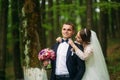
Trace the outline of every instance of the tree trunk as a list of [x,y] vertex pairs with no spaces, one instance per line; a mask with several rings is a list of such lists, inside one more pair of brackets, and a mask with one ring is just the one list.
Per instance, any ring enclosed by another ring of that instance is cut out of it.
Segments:
[[[55,34],[56,32],[55,37],[59,37],[57,36],[61,34],[60,33],[59,31],[61,31],[60,22],[60,15],[61,9],[62,8],[58,7],[56,9],[56,13],[58,13],[54,15],[56,15],[56,19],[55,22],[56,20],[56,25],[54,25],[58,27],[55,27]],[[60,1],[58,0],[56,0],[56,5],[59,6],[60,5]]]
[[[56,34],[57,32],[56,36],[58,36],[59,32],[57,31],[60,31],[61,27],[60,29],[60,10],[61,12],[60,7],[58,7],[56,9],[56,14],[57,12],[56,17],[56,27],[57,25],[56,30]],[[57,0],[56,1],[56,5],[59,6],[60,3],[59,2],[61,1]]]
[[[48,16],[50,16],[48,19],[48,21],[51,23],[49,23],[51,28],[48,32],[48,37],[49,35],[48,39],[51,38],[52,38],[51,42],[50,40],[48,45],[49,46],[53,45],[55,41],[55,37],[52,35],[56,34],[54,32],[55,28],[54,24],[53,20],[54,22],[53,16],[54,18],[53,14],[53,10],[51,10],[48,12]],[[53,6],[53,0],[48,0],[48,7],[50,10]]]
[[[22,10],[24,19],[23,22],[23,29],[22,27],[23,31],[22,29],[23,33],[23,42],[25,47],[24,48],[25,59],[24,68],[24,79],[27,80],[47,80],[46,75],[46,74],[45,70],[41,69],[40,62],[38,59],[38,53],[41,48],[39,40],[39,29],[41,29],[40,20],[40,11],[39,0],[25,0],[24,6],[23,8],[23,12]],[[42,78],[46,77],[45,78],[45,79]]]
[[[93,12],[94,12],[93,15],[95,16],[93,20],[95,21],[93,21],[93,25],[94,25],[92,29],[95,31],[96,31],[96,32],[99,36],[99,29],[97,28],[101,27],[100,24],[100,6],[98,5],[95,7],[94,6]],[[98,1],[94,0],[93,4],[94,3],[97,4],[100,2]],[[95,10],[96,11],[94,11],[94,10]]]
[[[86,27],[86,23],[87,19],[86,20],[86,15],[82,14],[79,14],[80,16],[81,23],[79,23],[83,26],[81,27]],[[79,6],[84,6],[86,2],[87,1],[81,0],[79,0]],[[84,13],[87,13],[87,11],[84,11]]]
[[104,55],[104,57],[107,57],[107,51],[106,53],[107,49],[107,30],[106,30],[109,26],[108,22],[109,24],[108,19],[108,10],[104,8],[100,7],[104,10],[101,10],[100,15],[100,20],[98,30],[98,34],[99,38],[102,48]]
[[1,4],[0,9],[1,7],[0,11],[1,9],[0,16],[0,27],[1,25],[0,30],[0,38],[1,36],[0,43],[0,78],[1,80],[5,80],[5,72],[6,58],[6,42],[7,34],[7,30],[8,20],[7,22],[8,14],[8,0],[1,0],[0,6]]
[[93,27],[93,20],[92,15],[93,17],[92,10],[93,12],[92,7],[92,0],[87,0],[87,22],[86,20],[87,24],[86,27],[90,29]]
[[[120,10],[119,7],[115,7],[111,8],[111,16],[110,23],[111,23],[110,27],[109,31],[110,29],[110,37],[115,38],[118,36],[119,32],[120,28],[119,30],[120,23],[119,10]],[[113,2],[120,3],[120,1],[118,0],[111,0],[111,2]]]
[[46,38],[46,32],[45,34],[46,30],[43,26],[47,23],[45,23],[46,17],[45,18],[46,14],[46,10],[45,12],[46,8],[45,3],[46,0],[42,0],[41,7],[40,11],[41,9],[40,13],[41,11],[41,22],[42,28],[41,26],[40,33],[39,34],[41,39],[40,40],[41,44],[41,48],[45,48],[46,46],[46,41],[47,43]]
[[14,67],[15,76],[15,80],[18,80],[23,79],[23,72],[21,64],[21,59],[20,56],[21,58],[20,51],[20,44],[19,39],[20,41],[19,36],[19,23],[20,19],[19,21],[18,10],[18,4],[16,4],[16,0],[11,0],[11,6],[12,20],[12,27],[13,31],[12,29],[13,43],[13,53]]

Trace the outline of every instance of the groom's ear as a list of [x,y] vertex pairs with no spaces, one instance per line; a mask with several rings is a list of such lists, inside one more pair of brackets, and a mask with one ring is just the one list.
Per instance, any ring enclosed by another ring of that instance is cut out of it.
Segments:
[[75,33],[75,29],[73,32],[73,36]]

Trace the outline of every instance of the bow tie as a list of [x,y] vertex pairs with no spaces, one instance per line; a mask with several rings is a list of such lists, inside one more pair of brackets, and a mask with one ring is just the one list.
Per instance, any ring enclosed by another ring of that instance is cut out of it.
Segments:
[[64,40],[65,39],[62,39],[62,43],[65,42],[69,43],[68,42],[68,39]]

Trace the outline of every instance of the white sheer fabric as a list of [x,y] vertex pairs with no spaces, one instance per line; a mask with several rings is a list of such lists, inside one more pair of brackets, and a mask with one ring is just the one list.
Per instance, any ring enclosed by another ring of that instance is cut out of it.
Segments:
[[91,44],[87,46],[84,50],[84,53],[81,51],[80,50],[76,51],[76,54],[82,59],[87,61],[85,61],[86,67],[86,71],[84,75],[82,80],[110,80],[109,77],[109,76],[106,64],[104,58],[101,47],[98,40],[95,32],[93,31],[91,31],[91,35],[92,33],[91,38]]
[[84,49],[84,52],[80,51],[82,50],[77,50],[76,53],[77,57],[78,56],[83,60],[87,60],[89,57],[90,56],[93,54],[93,49],[91,45],[87,45]]
[[33,68],[24,68],[24,80],[49,80],[47,78],[47,74],[45,69]]

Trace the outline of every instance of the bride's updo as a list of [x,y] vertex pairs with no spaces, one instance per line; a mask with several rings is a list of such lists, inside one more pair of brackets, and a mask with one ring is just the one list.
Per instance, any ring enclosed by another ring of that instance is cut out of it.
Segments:
[[80,35],[83,42],[90,43],[91,33],[91,31],[89,29],[85,28],[80,30]]

